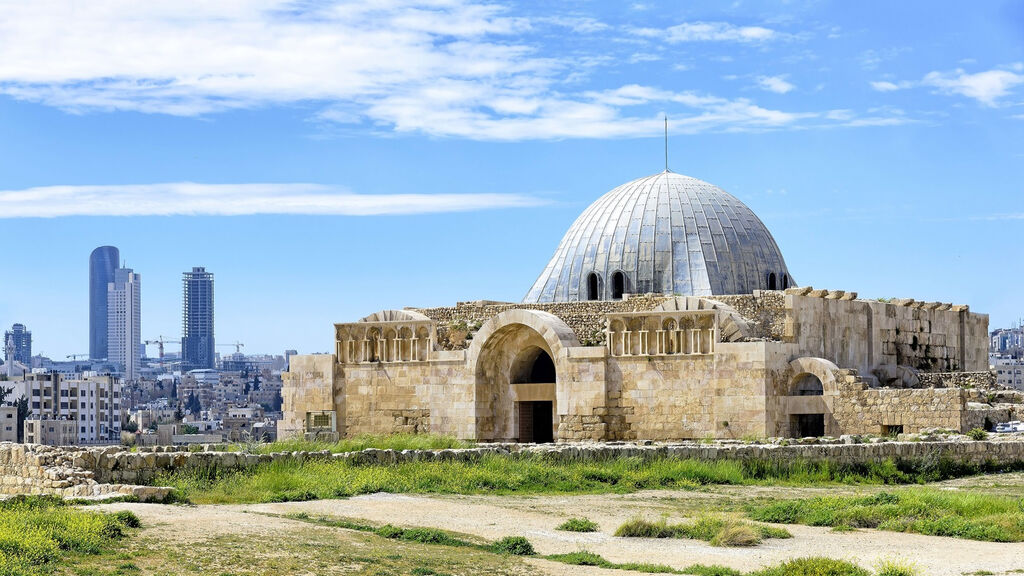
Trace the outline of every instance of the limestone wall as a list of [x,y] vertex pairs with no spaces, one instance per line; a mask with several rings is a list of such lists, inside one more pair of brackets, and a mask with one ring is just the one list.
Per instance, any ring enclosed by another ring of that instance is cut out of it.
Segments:
[[11,496],[16,495],[47,494],[70,498],[93,498],[119,496],[132,496],[142,500],[163,500],[169,492],[168,488],[133,485],[116,482],[97,474],[98,464],[103,455],[119,452],[120,448],[77,449],[4,442],[0,444],[0,495]]
[[833,416],[845,434],[883,434],[888,431],[883,427],[901,426],[904,433],[916,433],[929,428],[942,428],[957,431],[966,431],[966,391],[957,388],[917,389],[870,389],[861,384],[844,386],[833,404]]
[[876,368],[883,365],[909,366],[923,372],[978,371],[988,370],[987,315],[969,313],[967,306],[899,300],[888,302],[856,300],[856,294],[805,288],[788,289],[785,296],[787,315],[784,336],[785,341],[798,344],[801,355],[823,357],[842,367],[855,369],[868,378]]
[[281,438],[302,434],[305,429],[305,417],[308,412],[335,411],[339,435],[345,435],[345,395],[336,378],[336,356],[322,354],[318,355],[293,355],[290,360],[290,371],[283,373],[282,402],[283,418],[278,423],[278,433]]
[[628,438],[663,440],[711,436],[721,438],[737,438],[749,435],[766,436],[765,399],[768,369],[765,362],[765,342],[719,343],[714,355],[693,355],[677,357],[610,357],[608,364],[609,390],[618,393],[620,406],[629,412],[624,415]]

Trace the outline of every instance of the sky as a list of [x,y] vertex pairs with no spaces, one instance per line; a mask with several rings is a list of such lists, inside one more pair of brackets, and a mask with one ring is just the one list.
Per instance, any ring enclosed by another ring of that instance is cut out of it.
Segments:
[[332,326],[390,308],[449,305],[471,300],[521,301],[575,218],[605,191],[664,169],[663,117],[668,117],[670,169],[713,183],[747,203],[769,226],[797,283],[876,296],[961,303],[990,316],[990,328],[1007,326],[1024,316],[1022,246],[1024,219],[1024,4],[1018,2],[747,2],[476,2],[468,0],[337,2],[326,0],[148,0],[0,0],[0,236],[4,244],[0,282],[0,327],[23,322],[33,333],[33,351],[56,359],[88,352],[88,255],[97,245],[116,245],[125,264],[142,275],[142,338],[178,339],[181,331],[181,274],[200,265],[215,273],[217,342],[244,342],[246,353],[320,352],[332,349]]

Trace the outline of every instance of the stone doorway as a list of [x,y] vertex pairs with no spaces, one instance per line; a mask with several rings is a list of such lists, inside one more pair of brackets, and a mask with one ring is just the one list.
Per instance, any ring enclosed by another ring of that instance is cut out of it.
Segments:
[[820,437],[825,435],[825,425],[824,414],[797,414],[791,416],[791,430],[795,438],[811,437]]
[[553,418],[553,401],[521,401],[516,403],[518,424],[518,441],[526,443],[549,443],[554,441],[552,422]]

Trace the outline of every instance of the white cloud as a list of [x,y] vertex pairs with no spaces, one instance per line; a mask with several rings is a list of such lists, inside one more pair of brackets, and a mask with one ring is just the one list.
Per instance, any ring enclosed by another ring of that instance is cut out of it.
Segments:
[[795,89],[794,85],[785,80],[783,76],[762,76],[758,78],[758,84],[761,89],[779,94],[785,94]]
[[694,42],[744,42],[748,43],[762,42],[779,38],[780,34],[774,30],[758,26],[738,26],[725,22],[695,22],[691,23],[685,23],[670,27],[666,31],[666,40],[671,43]]
[[356,194],[341,188],[313,184],[295,183],[274,184],[260,183],[234,184],[210,184],[180,182],[140,185],[88,186],[51,186],[14,190],[0,190],[0,218],[87,216],[251,215],[258,214],[345,215],[355,216],[376,215],[398,215],[472,211],[488,209],[535,206],[545,204],[544,200],[528,196],[503,194]]
[[998,100],[1007,95],[1014,86],[1024,83],[1024,75],[1005,70],[997,69],[971,74],[966,73],[962,68],[951,73],[931,72],[924,77],[922,84],[934,87],[945,93],[962,95],[976,100],[985,106],[994,107],[998,105]]
[[[766,109],[747,99],[730,99],[684,91],[641,100],[647,110],[627,95],[639,87],[626,86],[597,95],[576,88],[595,62],[617,61],[606,54],[547,54],[540,39],[553,32],[594,33],[603,30],[602,22],[574,16],[529,19],[513,16],[502,6],[467,0],[379,0],[375,2],[264,0],[146,0],[95,0],[85,3],[69,0],[0,0],[0,94],[78,113],[121,110],[188,116],[207,115],[229,110],[296,105],[314,108],[316,117],[327,122],[409,133],[488,140],[633,137],[659,134],[658,117],[664,111],[688,131],[729,131],[795,127],[820,114]],[[672,42],[721,41],[756,43],[782,38],[786,35],[759,26],[737,26],[723,22],[693,22],[662,30],[632,31]]]
[[907,81],[903,81],[896,83],[888,81],[874,81],[869,83],[875,91],[886,92],[901,90],[909,88],[913,86],[913,83]]

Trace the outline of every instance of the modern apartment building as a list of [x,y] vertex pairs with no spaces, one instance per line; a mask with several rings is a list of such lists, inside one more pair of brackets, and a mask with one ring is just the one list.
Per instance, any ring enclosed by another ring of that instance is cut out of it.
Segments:
[[184,370],[205,369],[213,369],[215,365],[214,314],[214,275],[201,267],[193,267],[192,271],[183,273],[182,345],[182,361]]
[[112,246],[101,246],[92,251],[89,261],[89,294],[90,298],[89,319],[89,354],[91,359],[96,360],[106,359],[108,355],[107,339],[108,335],[108,321],[107,300],[108,284],[114,281],[114,272],[119,266],[119,249]]
[[76,379],[65,379],[58,373],[37,373],[27,375],[19,387],[28,399],[30,412],[25,422],[24,442],[29,443],[61,445],[119,443],[123,410],[121,381],[116,376],[87,373]]
[[143,352],[141,336],[141,276],[127,268],[118,268],[115,272],[113,281],[108,284],[107,301],[108,325],[108,359],[120,368],[126,380],[134,380],[138,378]]

